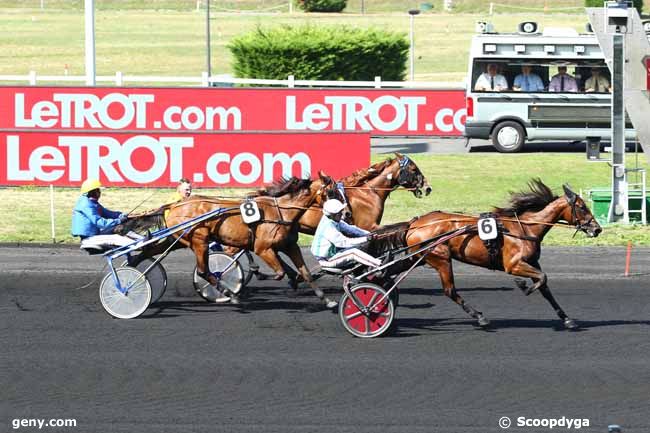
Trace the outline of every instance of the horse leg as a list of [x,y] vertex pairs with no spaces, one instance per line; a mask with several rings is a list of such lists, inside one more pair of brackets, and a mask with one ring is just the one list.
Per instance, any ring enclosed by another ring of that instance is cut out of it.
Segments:
[[316,296],[325,304],[328,309],[333,309],[338,306],[337,302],[332,300],[325,296],[324,292],[319,288],[313,279],[310,272],[305,263],[302,254],[298,245],[292,242],[287,248],[285,252],[294,264],[305,281],[309,283]]
[[[549,303],[555,311],[559,318],[562,320],[565,327],[570,330],[573,330],[579,328],[575,321],[567,316],[567,315],[557,302],[551,292],[547,284],[545,284],[539,288],[541,294]],[[540,264],[536,262],[534,266],[541,270]]]
[[435,269],[439,274],[445,295],[456,303],[468,314],[473,318],[477,320],[480,327],[486,327],[490,324],[489,320],[484,317],[483,313],[475,309],[470,305],[466,303],[464,299],[458,294],[455,287],[452,264],[449,255],[443,256],[437,255],[440,249],[436,249],[436,254],[428,254],[425,259],[426,263]]
[[522,260],[520,260],[513,265],[505,268],[506,272],[512,275],[530,278],[533,280],[533,285],[529,287],[526,284],[524,280],[516,279],[515,282],[518,286],[525,294],[527,296],[546,285],[547,281],[547,277],[545,273],[540,270],[538,262],[532,265]]
[[260,250],[256,250],[255,253],[270,266],[275,273],[274,280],[281,280],[285,275],[285,271],[281,261],[276,252],[271,248]]
[[193,235],[190,242],[190,246],[196,257],[197,269],[197,274],[202,278],[207,281],[213,286],[218,287],[218,279],[210,272],[209,265],[209,244],[203,240],[198,233],[198,229]]
[[296,291],[298,288],[298,282],[297,278],[298,274],[289,264],[285,262],[279,254],[277,256],[280,263],[289,281],[289,287],[292,291]]

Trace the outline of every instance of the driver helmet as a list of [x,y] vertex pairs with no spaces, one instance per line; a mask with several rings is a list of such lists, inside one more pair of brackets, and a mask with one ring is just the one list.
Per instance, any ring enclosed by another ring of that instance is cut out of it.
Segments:
[[98,189],[102,187],[101,183],[96,179],[86,179],[82,184],[80,189],[80,193],[83,194],[87,193],[93,190]]
[[324,214],[329,216],[337,214],[342,211],[345,207],[345,205],[340,201],[336,199],[330,199],[325,202],[323,206],[323,210]]

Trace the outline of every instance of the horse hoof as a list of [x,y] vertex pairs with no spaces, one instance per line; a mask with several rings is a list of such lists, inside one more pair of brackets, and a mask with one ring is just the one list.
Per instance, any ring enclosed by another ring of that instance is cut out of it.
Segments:
[[327,309],[329,309],[333,310],[338,307],[338,302],[331,300],[330,301],[329,299],[325,301],[325,305]]
[[537,289],[538,288],[534,286],[536,285],[533,285],[524,292],[526,296],[528,296],[535,292]]
[[490,321],[484,317],[482,316],[481,315],[478,319],[478,324],[481,328],[485,328],[489,326],[490,325]]
[[235,305],[239,305],[241,302],[239,296],[233,295],[231,293],[230,298],[230,303]]
[[567,329],[572,330],[578,329],[579,326],[577,324],[573,319],[567,318],[564,321],[564,325]]
[[518,288],[525,292],[526,292],[528,288],[526,280],[519,278],[515,278],[515,280],[514,281]]

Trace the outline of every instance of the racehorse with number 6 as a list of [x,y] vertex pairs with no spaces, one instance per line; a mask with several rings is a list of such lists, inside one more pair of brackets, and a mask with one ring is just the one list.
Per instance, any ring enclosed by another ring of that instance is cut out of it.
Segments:
[[[579,326],[567,315],[554,298],[547,284],[547,277],[540,267],[541,242],[550,229],[558,224],[572,226],[592,237],[597,237],[602,230],[583,200],[566,185],[562,186],[565,195],[558,197],[538,178],[529,182],[530,191],[511,194],[509,205],[503,208],[495,208],[489,216],[482,218],[460,214],[435,211],[403,223],[390,225],[376,231],[377,237],[370,244],[369,252],[375,256],[400,247],[411,247],[409,251],[416,251],[421,244],[463,228],[468,229],[464,233],[454,237],[425,253],[424,262],[438,271],[445,295],[454,301],[483,327],[488,326],[489,322],[482,312],[469,305],[456,291],[451,259],[478,266],[502,271],[515,276],[530,278],[533,283],[529,288],[523,280],[516,280],[518,286],[528,295],[538,290],[554,309],[566,328],[575,329]],[[479,234],[482,222],[489,222],[483,226],[498,229],[498,235],[493,243],[495,255],[491,253]]]

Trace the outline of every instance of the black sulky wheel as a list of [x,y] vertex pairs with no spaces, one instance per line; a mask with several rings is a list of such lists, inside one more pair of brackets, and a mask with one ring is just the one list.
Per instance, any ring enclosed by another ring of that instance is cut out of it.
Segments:
[[357,337],[364,338],[372,338],[380,336],[387,332],[391,327],[395,314],[395,308],[392,299],[386,295],[386,291],[381,287],[375,284],[367,283],[361,283],[352,287],[350,291],[358,301],[359,305],[358,307],[347,292],[343,294],[339,304],[339,317],[346,331]]

